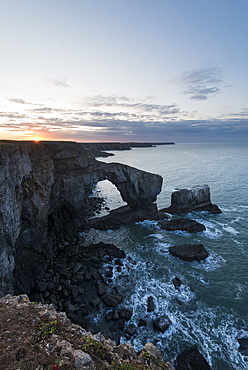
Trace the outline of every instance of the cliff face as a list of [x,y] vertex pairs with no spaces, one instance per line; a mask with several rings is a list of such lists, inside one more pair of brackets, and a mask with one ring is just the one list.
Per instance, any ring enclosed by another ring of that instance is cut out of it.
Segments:
[[69,222],[81,227],[86,221],[85,216],[85,202],[93,187],[99,181],[107,179],[114,183],[120,192],[123,199],[133,208],[149,206],[154,201],[162,186],[162,180],[160,176],[144,172],[128,166],[115,163],[108,164],[97,161],[88,149],[81,144],[66,142],[0,142],[0,280],[0,293],[14,293],[14,289],[19,293],[28,293],[36,277],[42,273],[53,256],[52,240],[50,236],[50,225],[61,226]]

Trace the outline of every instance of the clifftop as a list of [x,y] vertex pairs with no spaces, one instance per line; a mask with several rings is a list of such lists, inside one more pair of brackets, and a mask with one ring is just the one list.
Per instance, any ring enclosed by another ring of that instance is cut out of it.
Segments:
[[106,340],[102,334],[93,335],[78,325],[72,324],[65,314],[60,312],[55,311],[52,305],[45,305],[29,301],[28,297],[25,295],[14,297],[8,295],[0,300],[0,368],[6,370],[18,369],[33,370],[77,370],[83,369],[102,370],[108,369],[117,370],[141,370],[145,369],[162,370],[175,370],[173,366],[167,362],[163,361],[160,351],[151,343],[147,343],[142,350],[139,355],[136,355],[132,346],[128,343],[117,346],[112,340]]

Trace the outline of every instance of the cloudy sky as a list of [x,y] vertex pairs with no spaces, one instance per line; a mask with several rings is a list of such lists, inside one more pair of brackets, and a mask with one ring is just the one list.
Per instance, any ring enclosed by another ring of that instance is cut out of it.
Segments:
[[186,142],[248,142],[248,0],[0,0],[0,139],[32,139],[91,141],[163,141]]

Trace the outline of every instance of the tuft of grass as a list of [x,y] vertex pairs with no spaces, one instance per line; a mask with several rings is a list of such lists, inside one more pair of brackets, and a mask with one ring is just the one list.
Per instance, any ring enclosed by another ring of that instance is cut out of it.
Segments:
[[50,335],[54,334],[57,330],[57,329],[60,324],[58,321],[59,320],[54,320],[47,323],[42,324],[39,328],[40,329],[42,334],[41,334],[43,339]]
[[117,363],[112,365],[111,370],[145,370],[145,368],[141,365],[125,364],[117,364]]

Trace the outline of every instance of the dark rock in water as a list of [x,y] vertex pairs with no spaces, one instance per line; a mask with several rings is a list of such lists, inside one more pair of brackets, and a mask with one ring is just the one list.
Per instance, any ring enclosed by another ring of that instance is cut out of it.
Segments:
[[115,263],[116,265],[123,266],[123,264],[122,260],[118,259],[115,261]]
[[142,327],[145,326],[146,328],[147,324],[146,320],[142,319],[139,319],[138,323],[138,327]]
[[112,278],[113,277],[113,273],[112,269],[109,268],[105,270],[107,271],[104,272],[105,277]]
[[113,320],[117,320],[119,319],[119,315],[117,310],[111,310],[113,311],[108,311],[105,315],[106,322],[107,321]]
[[47,283],[45,282],[37,282],[36,287],[37,291],[40,292],[45,292],[47,289]]
[[102,284],[98,282],[96,284],[97,295],[100,297],[103,296],[106,292],[106,287]]
[[240,353],[245,356],[248,356],[248,338],[239,338],[238,341],[240,345],[239,348]]
[[80,308],[82,309],[80,310],[82,315],[87,315],[91,313],[91,306],[88,304],[84,305]]
[[208,185],[199,185],[189,189],[179,189],[172,193],[171,198],[171,203],[170,207],[162,209],[161,211],[173,214],[181,214],[188,213],[194,211],[207,211],[214,214],[221,213],[221,211],[218,206],[211,203],[210,196],[210,189]]
[[120,318],[125,318],[123,319],[128,320],[132,317],[133,311],[124,307],[123,307],[118,310],[118,311]]
[[188,349],[187,349],[177,356],[175,365],[175,369],[178,370],[211,370],[211,368],[206,360],[201,354],[198,350],[196,345],[195,345]]
[[154,329],[155,329],[163,333],[168,329],[171,324],[171,320],[165,315],[158,318],[153,321],[153,325]]
[[175,277],[172,281],[175,288],[175,289],[179,289],[182,284],[182,281],[179,279],[181,278]]
[[156,306],[154,298],[155,297],[149,296],[147,302],[147,312],[151,312],[155,310],[156,308]]
[[111,294],[103,296],[102,295],[102,299],[105,304],[109,306],[114,307],[120,303],[122,301],[123,297],[121,294],[117,293],[118,294]]
[[88,226],[93,228],[102,230],[113,229],[117,228],[122,225],[129,224],[135,222],[143,221],[147,219],[153,219],[157,220],[157,208],[156,204],[150,204],[144,207],[137,207],[133,208],[129,206],[125,206],[112,210],[108,215],[101,217],[92,219],[88,221]]
[[137,329],[136,325],[134,324],[129,324],[126,329],[125,332],[126,335],[131,337],[132,336],[136,333]]
[[93,307],[97,307],[95,306],[99,305],[100,301],[98,297],[96,297],[92,298],[89,302]]
[[191,261],[195,260],[199,261],[203,260],[207,258],[209,254],[208,252],[203,245],[204,244],[193,244],[195,245],[189,244],[183,244],[185,245],[181,245],[169,247],[169,252],[173,255],[185,261]]
[[194,220],[186,219],[175,219],[173,220],[163,220],[159,221],[158,225],[163,229],[170,231],[180,230],[185,231],[192,233],[204,231],[205,230],[205,226],[201,224]]
[[120,318],[118,322],[118,325],[120,329],[123,329],[125,325],[126,320],[124,318]]

